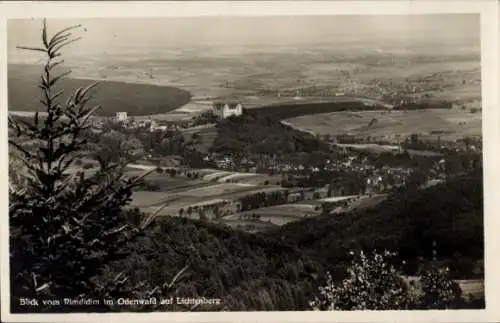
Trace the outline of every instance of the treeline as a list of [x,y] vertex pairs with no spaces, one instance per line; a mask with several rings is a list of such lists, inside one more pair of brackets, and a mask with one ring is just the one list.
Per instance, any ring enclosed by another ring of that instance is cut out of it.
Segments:
[[337,216],[325,215],[288,224],[278,229],[273,229],[265,235],[289,243],[298,247],[307,255],[319,261],[325,268],[342,277],[345,266],[346,256],[350,250],[399,250],[399,261],[406,261],[405,273],[409,275],[414,274],[422,261],[429,261],[433,257],[449,266],[454,277],[459,278],[469,278],[482,275],[476,264],[482,261],[484,255],[482,174],[480,168],[471,174],[459,176],[425,190],[407,189],[397,190],[383,202],[376,207]]
[[422,101],[424,102],[413,103],[409,103],[401,105],[397,105],[392,109],[397,110],[410,110],[431,109],[452,109],[452,102],[442,101]]
[[247,211],[255,209],[277,205],[286,204],[288,199],[289,191],[276,191],[274,192],[259,192],[252,195],[248,195],[243,197],[238,201],[240,205],[240,211]]
[[355,111],[384,110],[384,108],[380,106],[368,106],[357,100],[353,99],[349,101],[344,100],[336,102],[315,102],[303,103],[283,104],[267,106],[255,109],[260,115],[275,118],[279,120],[314,114],[328,113],[342,111]]

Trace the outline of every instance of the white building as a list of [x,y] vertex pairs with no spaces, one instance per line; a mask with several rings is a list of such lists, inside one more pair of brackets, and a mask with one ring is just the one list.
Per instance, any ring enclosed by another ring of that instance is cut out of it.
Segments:
[[229,103],[217,102],[219,103],[214,103],[213,108],[214,114],[220,118],[224,119],[229,117],[232,116],[238,116],[242,114],[243,112],[243,108],[241,104],[239,103]]
[[127,112],[117,112],[116,115],[117,120],[121,122],[128,121],[126,120],[128,119]]

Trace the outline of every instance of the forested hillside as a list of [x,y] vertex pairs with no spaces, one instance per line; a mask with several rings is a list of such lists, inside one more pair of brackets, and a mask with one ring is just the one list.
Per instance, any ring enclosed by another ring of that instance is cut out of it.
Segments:
[[224,301],[219,307],[209,306],[198,310],[219,310],[223,309],[240,310],[308,310],[308,302],[318,286],[318,280],[323,274],[321,266],[306,256],[296,247],[265,237],[234,230],[228,227],[182,218],[168,218],[159,219],[155,224],[143,237],[131,244],[124,246],[124,250],[132,251],[133,256],[113,264],[113,272],[121,270],[132,274],[130,282],[148,281],[149,287],[159,286],[169,281],[184,265],[189,265],[185,278],[180,281],[176,295],[194,297],[220,298]]
[[265,154],[273,154],[303,152],[311,152],[326,149],[326,145],[310,134],[301,132],[283,124],[277,118],[261,115],[259,111],[246,110],[243,115],[236,117],[231,117],[222,121],[218,125],[218,134],[213,143],[211,149],[212,152],[221,153],[242,153]]
[[317,260],[328,269],[337,269],[338,274],[342,276],[342,269],[350,250],[390,249],[399,252],[401,260],[405,260],[407,264],[405,269],[408,274],[414,274],[419,264],[433,258],[433,250],[436,250],[436,260],[447,263],[455,277],[466,278],[483,275],[476,267],[476,261],[482,262],[484,245],[483,228],[483,207],[482,174],[480,170],[474,173],[454,178],[445,183],[434,186],[422,191],[403,190],[391,196],[387,200],[373,208],[351,213],[338,215],[324,215],[289,224],[266,234],[269,236],[296,246],[306,254]]
[[421,266],[429,263],[433,255],[432,250],[437,249],[436,262],[449,266],[453,276],[460,280],[483,276],[476,266],[483,258],[482,174],[476,173],[451,179],[448,183],[431,187],[423,191],[401,191],[374,208],[354,213],[338,215],[324,215],[292,223],[268,232],[253,234],[237,231],[221,225],[179,218],[160,218],[143,238],[125,247],[133,252],[134,256],[114,264],[115,269],[133,273],[131,281],[149,280],[148,284],[155,286],[170,280],[186,263],[190,266],[185,279],[180,282],[178,292],[180,296],[185,294],[221,298],[224,304],[216,308],[212,306],[206,310],[220,310],[225,308],[235,310],[305,310],[318,285],[324,282],[325,272],[330,270],[335,280],[342,280],[351,258],[350,251],[391,250],[399,252],[398,263],[403,261],[407,264],[402,268],[406,275],[414,275]]

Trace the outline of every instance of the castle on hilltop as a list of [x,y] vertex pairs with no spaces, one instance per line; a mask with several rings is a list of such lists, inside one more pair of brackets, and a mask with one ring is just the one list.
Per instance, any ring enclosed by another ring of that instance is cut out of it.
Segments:
[[243,111],[243,107],[242,104],[233,102],[232,103],[228,102],[215,102],[213,105],[213,111],[216,116],[222,119],[229,118],[227,117],[234,116],[238,116],[242,115]]

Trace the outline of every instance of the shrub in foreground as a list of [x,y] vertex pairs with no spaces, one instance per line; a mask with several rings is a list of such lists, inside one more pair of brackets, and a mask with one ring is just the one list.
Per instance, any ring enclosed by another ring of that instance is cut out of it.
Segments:
[[438,309],[457,308],[463,306],[462,292],[458,284],[450,279],[446,270],[440,270],[436,268],[431,268],[423,272],[419,278],[419,283],[408,282],[397,268],[389,262],[389,258],[396,255],[387,251],[383,255],[375,252],[369,255],[362,252],[354,257],[348,269],[346,279],[336,283],[328,274],[326,285],[319,288],[318,294],[310,304],[314,310],[397,310],[420,309]]

